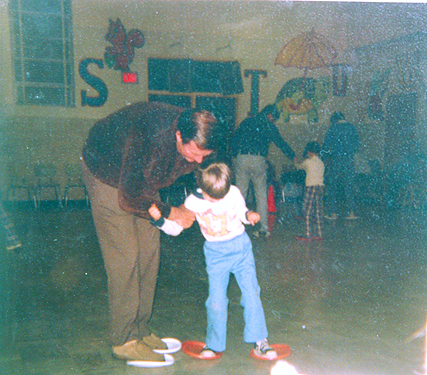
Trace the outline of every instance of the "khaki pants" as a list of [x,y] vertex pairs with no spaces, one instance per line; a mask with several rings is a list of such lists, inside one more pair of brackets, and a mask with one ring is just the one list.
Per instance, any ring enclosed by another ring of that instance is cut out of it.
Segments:
[[83,161],[82,163],[82,172],[91,202],[92,213],[101,249],[108,278],[108,289],[110,320],[110,335],[111,345],[115,346],[122,345],[128,341],[141,338],[150,335],[148,324],[151,316],[159,266],[160,246],[160,232],[147,220],[126,212],[119,207],[118,200],[118,189],[112,187],[103,183],[94,177]]
[[262,156],[241,154],[236,157],[234,163],[236,178],[236,184],[246,201],[250,182],[252,181],[254,188],[256,203],[256,210],[260,215],[261,230],[268,231],[268,216],[267,193],[267,165],[266,158]]

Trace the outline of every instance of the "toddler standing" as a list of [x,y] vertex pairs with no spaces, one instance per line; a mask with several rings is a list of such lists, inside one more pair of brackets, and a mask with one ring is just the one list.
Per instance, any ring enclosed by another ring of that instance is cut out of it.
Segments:
[[[244,198],[237,187],[231,184],[231,171],[225,163],[213,163],[206,168],[196,171],[196,179],[199,189],[185,200],[185,207],[196,213],[196,217],[205,240],[204,249],[209,280],[209,296],[206,302],[207,314],[207,331],[206,344],[200,355],[207,358],[212,357],[226,349],[227,306],[228,308],[227,290],[230,274],[234,274],[242,293],[241,303],[244,309],[244,318],[245,322],[244,337],[245,342],[254,343],[255,354],[262,357],[274,358],[278,355],[269,345],[267,339],[268,335],[263,308],[260,298],[260,288],[257,281],[254,257],[252,250],[252,244],[245,230],[244,224],[255,225],[260,219],[260,215],[247,209]],[[183,230],[176,222],[163,218],[155,205],[148,210],[156,225],[167,234],[177,235]]]

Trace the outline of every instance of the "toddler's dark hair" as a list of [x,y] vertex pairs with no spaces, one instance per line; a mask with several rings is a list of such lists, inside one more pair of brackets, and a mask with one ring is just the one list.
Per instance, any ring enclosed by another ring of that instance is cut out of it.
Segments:
[[338,111],[336,112],[334,112],[330,118],[330,121],[331,125],[336,123],[341,120],[345,120],[345,117],[343,113]]
[[270,104],[266,106],[265,106],[261,112],[262,114],[266,116],[271,114],[274,120],[278,120],[280,117],[280,113],[275,104]]
[[318,155],[320,154],[321,148],[320,144],[316,141],[311,141],[306,144],[303,154],[303,158],[306,158],[308,154],[308,152]]

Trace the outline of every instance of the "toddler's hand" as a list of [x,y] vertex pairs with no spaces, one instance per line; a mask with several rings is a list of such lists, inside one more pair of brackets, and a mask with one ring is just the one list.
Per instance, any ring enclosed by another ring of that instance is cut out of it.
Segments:
[[162,216],[160,211],[155,204],[152,204],[148,211],[150,215],[155,221],[159,220]]
[[256,212],[252,211],[248,211],[246,216],[248,220],[251,225],[255,225],[260,219],[260,215]]

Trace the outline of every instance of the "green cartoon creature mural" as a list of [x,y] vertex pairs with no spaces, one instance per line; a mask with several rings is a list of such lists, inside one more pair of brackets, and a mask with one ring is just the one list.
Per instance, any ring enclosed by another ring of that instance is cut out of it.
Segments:
[[331,86],[331,78],[326,76],[316,79],[303,77],[292,79],[286,82],[278,94],[276,100],[276,105],[281,113],[281,116],[284,122],[289,122],[290,118],[290,115],[307,115],[308,122],[318,122],[318,115],[317,110],[324,101],[325,101],[329,94]]

